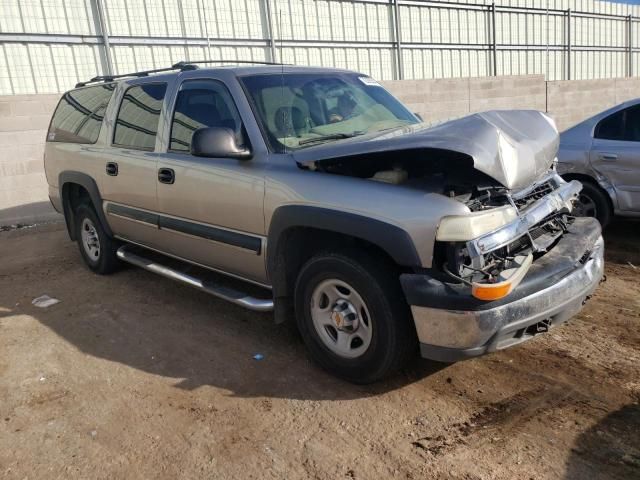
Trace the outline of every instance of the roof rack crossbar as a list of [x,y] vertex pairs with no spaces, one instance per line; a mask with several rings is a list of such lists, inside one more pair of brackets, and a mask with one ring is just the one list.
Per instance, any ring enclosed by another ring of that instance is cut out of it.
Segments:
[[112,82],[117,79],[129,77],[145,77],[151,74],[174,71],[175,70],[186,71],[198,69],[197,64],[222,64],[226,63],[233,64],[277,65],[289,65],[285,64],[272,62],[237,60],[199,60],[197,61],[181,61],[176,63],[170,67],[142,71],[115,75],[106,75],[94,77],[87,81],[77,83],[75,88],[83,87],[93,83],[103,82],[107,83]]
[[111,82],[119,78],[134,77],[145,77],[151,74],[167,72],[177,70],[192,70],[197,68],[197,66],[187,64],[184,62],[178,62],[180,63],[170,67],[147,70],[115,75],[111,75],[97,76],[85,82],[80,82],[76,84],[76,89],[92,83],[103,82]]

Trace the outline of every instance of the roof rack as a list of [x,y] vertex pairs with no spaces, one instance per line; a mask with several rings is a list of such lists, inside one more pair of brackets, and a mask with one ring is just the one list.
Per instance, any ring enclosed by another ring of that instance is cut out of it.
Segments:
[[290,65],[282,63],[262,61],[242,60],[199,60],[197,61],[182,61],[177,63],[173,65],[173,68],[182,68],[190,66],[197,68],[197,64],[231,64],[240,65],[244,64],[265,65]]
[[85,82],[78,82],[75,87],[78,88],[85,86],[91,83],[104,82],[111,82],[119,78],[132,77],[145,77],[155,73],[167,72],[179,69],[182,70],[192,70],[198,68],[194,65],[192,66],[184,65],[185,69],[180,66],[175,66],[184,63],[179,61],[179,63],[171,67],[141,71],[116,75],[111,75],[97,76]]
[[97,76],[85,82],[80,82],[75,85],[75,88],[83,87],[92,83],[105,82],[112,82],[117,79],[129,77],[145,77],[151,74],[174,71],[175,70],[186,71],[198,69],[197,64],[223,64],[227,63],[240,65],[241,64],[270,65],[287,65],[282,63],[258,61],[232,60],[199,60],[197,61],[181,61],[176,63],[170,67],[142,71],[123,74]]

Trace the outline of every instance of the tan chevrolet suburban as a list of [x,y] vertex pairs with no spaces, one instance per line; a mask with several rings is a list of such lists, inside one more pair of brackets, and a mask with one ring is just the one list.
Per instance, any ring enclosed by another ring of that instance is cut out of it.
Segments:
[[68,232],[89,268],[100,275],[114,272],[123,261],[185,283],[254,311],[274,311],[275,321],[294,320],[313,359],[332,373],[355,382],[373,382],[401,367],[419,349],[423,357],[446,362],[477,356],[525,341],[572,317],[595,290],[603,274],[603,240],[597,219],[572,217],[572,207],[582,185],[577,181],[566,182],[554,172],[559,135],[551,118],[537,111],[495,111],[480,113],[433,126],[426,125],[371,77],[344,70],[271,65],[204,66],[206,62],[181,62],[169,68],[93,79],[64,94],[53,116],[47,136],[45,164],[51,202],[65,216]]

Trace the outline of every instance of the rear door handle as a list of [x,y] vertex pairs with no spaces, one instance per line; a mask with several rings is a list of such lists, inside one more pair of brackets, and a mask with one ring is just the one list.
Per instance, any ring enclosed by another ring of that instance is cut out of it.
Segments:
[[609,161],[613,161],[617,160],[618,156],[617,154],[609,153],[601,153],[599,157],[603,160]]
[[107,175],[112,176],[117,176],[118,174],[118,164],[114,162],[108,162],[106,165],[106,171]]
[[166,184],[173,184],[175,181],[175,173],[173,169],[167,168],[160,168],[158,171],[158,178],[159,182]]

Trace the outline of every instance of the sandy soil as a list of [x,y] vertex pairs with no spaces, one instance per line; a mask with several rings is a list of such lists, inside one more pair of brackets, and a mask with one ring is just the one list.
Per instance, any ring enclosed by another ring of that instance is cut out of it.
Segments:
[[[417,360],[405,371],[389,381],[366,387],[349,385],[328,375],[309,362],[299,338],[285,327],[273,326],[269,316],[249,312],[132,267],[109,277],[94,276],[83,266],[77,250],[59,224],[0,233],[0,478],[166,478],[319,479],[436,478],[451,479],[640,478],[640,222],[619,222],[607,231],[607,279],[580,315],[566,325],[510,350],[450,366]],[[30,301],[45,293],[62,301],[46,309],[35,308]],[[265,356],[260,362],[251,358],[258,352]]]

